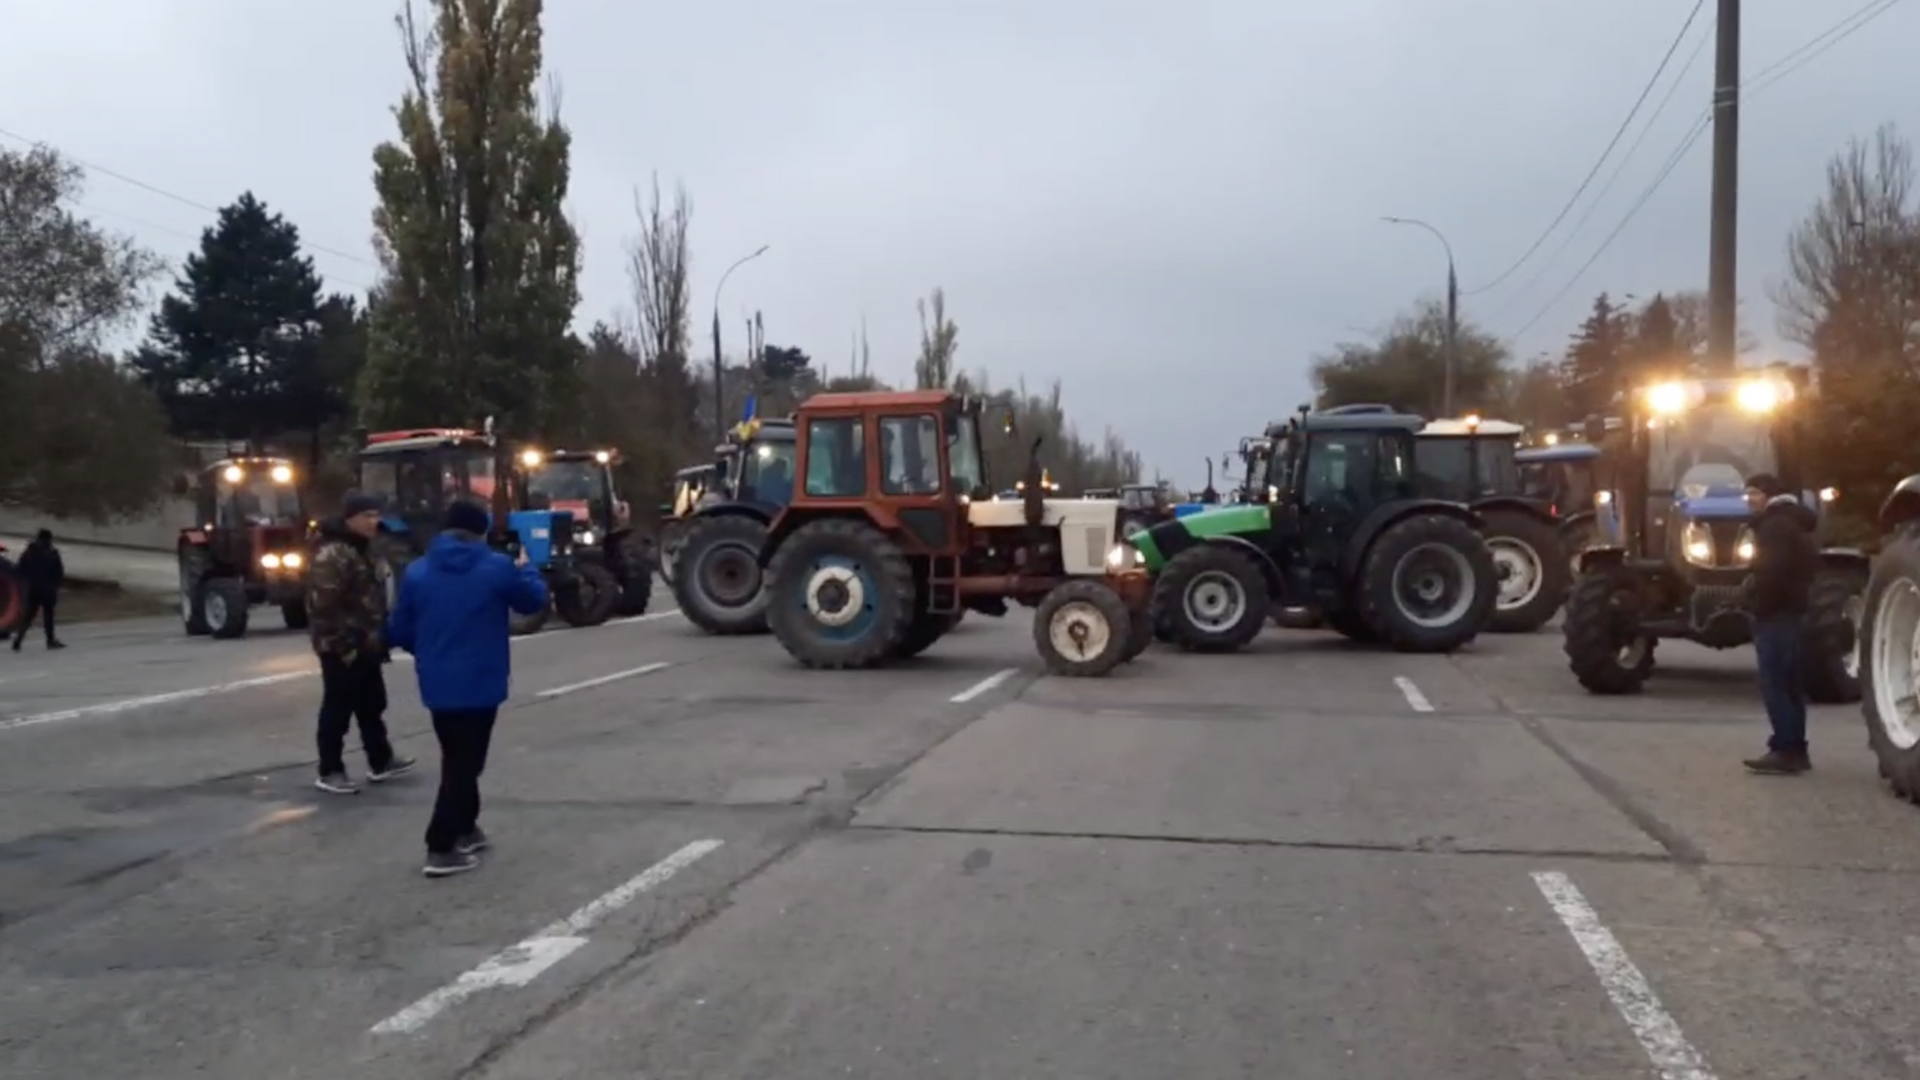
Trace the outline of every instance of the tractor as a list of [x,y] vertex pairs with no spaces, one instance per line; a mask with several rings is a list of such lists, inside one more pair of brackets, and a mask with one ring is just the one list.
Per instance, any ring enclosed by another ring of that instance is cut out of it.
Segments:
[[1264,501],[1269,463],[1273,449],[1272,440],[1264,436],[1242,437],[1237,453],[1242,465],[1242,476],[1240,486],[1231,496],[1231,501],[1237,504],[1250,504]]
[[767,631],[766,598],[759,554],[769,526],[794,496],[795,429],[791,421],[747,419],[734,429],[727,443],[716,448],[723,471],[716,487],[688,513],[671,583],[681,612],[699,628],[715,635],[755,634]]
[[[1146,616],[1149,580],[1119,536],[1120,506],[1112,501],[1046,497],[1034,440],[1020,500],[991,499],[981,432],[983,401],[947,391],[819,393],[802,404],[795,418],[797,458],[802,479],[771,525],[760,558],[766,574],[769,626],[784,648],[807,668],[862,669],[920,654],[951,629],[965,611],[1004,616],[1010,602],[1036,609],[1032,634],[1048,671],[1067,676],[1101,676],[1140,654],[1152,641]],[[1011,411],[1002,414],[1002,431],[1014,435]]]
[[[1662,637],[1693,641],[1720,651],[1751,642],[1751,616],[1747,606],[1754,550],[1750,511],[1744,496],[1746,478],[1762,472],[1776,475],[1818,511],[1823,533],[1835,490],[1810,488],[1802,402],[1806,386],[1805,370],[1789,368],[1750,376],[1666,382],[1629,394],[1620,452],[1608,454],[1617,487],[1595,500],[1618,513],[1613,534],[1579,556],[1580,573],[1566,607],[1563,644],[1572,672],[1590,693],[1609,695],[1640,693],[1653,668],[1655,646]],[[1859,699],[1857,631],[1870,562],[1862,551],[1823,546],[1811,593],[1804,675],[1809,699],[1825,704]]]
[[1861,643],[1860,688],[1869,741],[1881,774],[1898,797],[1920,804],[1920,474],[1900,480],[1883,504],[1877,519],[1883,539],[1864,598]]
[[564,510],[526,508],[526,481],[488,420],[482,430],[447,428],[406,430],[366,435],[357,455],[357,487],[387,501],[375,550],[386,567],[390,603],[406,566],[425,553],[449,502],[465,498],[490,506],[489,544],[507,553],[524,555],[546,578],[554,603],[534,616],[513,616],[512,632],[522,635],[539,631],[555,609],[572,626],[589,626],[608,617],[585,602],[594,594],[617,595],[618,585],[608,570],[597,563],[576,563],[572,556],[573,515]]
[[180,477],[175,486],[176,494],[193,496],[196,522],[180,531],[176,544],[181,614],[186,634],[227,640],[245,636],[252,606],[263,604],[278,606],[287,629],[305,629],[308,620],[305,602],[306,560],[311,524],[304,511],[293,463],[285,458],[247,455],[221,459],[204,467],[192,478]]
[[0,543],[0,636],[13,632],[24,611],[24,591],[16,575],[16,568],[12,560],[7,556],[8,548]]
[[1521,495],[1546,503],[1549,511],[1560,523],[1562,548],[1568,557],[1570,573],[1577,577],[1577,561],[1580,553],[1599,542],[1600,536],[1613,534],[1610,529],[1604,532],[1598,518],[1597,494],[1603,490],[1601,472],[1603,449],[1594,443],[1554,440],[1551,444],[1521,449],[1514,456],[1519,469]]
[[[603,565],[617,584],[616,593],[581,598],[589,608],[605,606],[610,615],[633,616],[645,614],[650,601],[652,582],[651,554],[631,528],[631,506],[618,495],[614,472],[621,459],[617,449],[573,450],[557,449],[542,455],[534,451],[531,461],[523,451],[522,460],[527,473],[527,500],[531,509],[565,510],[573,515],[573,551],[577,562]],[[593,580],[582,576],[583,587],[591,587]]]
[[1560,523],[1550,502],[1526,495],[1517,463],[1517,445],[1524,431],[1521,425],[1469,415],[1463,418],[1434,420],[1417,432],[1416,469],[1422,493],[1428,497],[1470,505],[1481,520],[1482,533],[1494,557],[1499,586],[1495,612],[1486,629],[1502,633],[1528,633],[1543,627],[1560,609],[1571,585],[1572,571]]
[[1275,610],[1304,611],[1352,639],[1384,642],[1402,652],[1448,652],[1470,642],[1490,620],[1498,590],[1493,555],[1478,531],[1482,521],[1467,505],[1426,495],[1415,467],[1417,435],[1427,424],[1418,416],[1376,411],[1314,413],[1303,407],[1295,417],[1267,428],[1271,456],[1257,502],[1220,508],[1171,521],[1130,538],[1154,580],[1153,633],[1194,652],[1232,652],[1249,645]]
[[661,525],[655,560],[657,571],[663,581],[672,586],[676,567],[684,542],[689,519],[697,508],[719,497],[717,493],[723,474],[722,463],[709,462],[679,470],[674,477],[671,501],[660,506]]

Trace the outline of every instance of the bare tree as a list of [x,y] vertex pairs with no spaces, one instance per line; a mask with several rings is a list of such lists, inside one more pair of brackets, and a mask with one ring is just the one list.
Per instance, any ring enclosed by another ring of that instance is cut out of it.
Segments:
[[692,212],[691,200],[683,185],[677,185],[671,207],[664,204],[657,174],[652,179],[651,200],[643,200],[640,190],[635,191],[635,207],[641,230],[628,244],[628,274],[636,316],[642,356],[649,362],[670,356],[684,363],[690,355],[689,285],[690,255],[687,238]]
[[1789,236],[1786,277],[1773,290],[1782,335],[1815,350],[1837,320],[1881,339],[1878,352],[1895,343],[1906,345],[1920,319],[1920,230],[1913,205],[1917,177],[1911,147],[1891,125],[1879,128],[1870,140],[1855,139],[1828,164],[1826,192]]
[[919,389],[946,389],[952,382],[954,357],[957,351],[957,327],[946,315],[943,290],[936,287],[928,298],[917,302],[921,326],[920,352],[915,364],[916,384]]

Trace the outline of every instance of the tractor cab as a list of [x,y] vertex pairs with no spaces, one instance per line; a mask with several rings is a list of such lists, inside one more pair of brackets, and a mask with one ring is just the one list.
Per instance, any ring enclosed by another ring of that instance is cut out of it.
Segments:
[[721,483],[721,469],[717,463],[711,462],[681,469],[675,473],[670,501],[661,507],[662,517],[668,520],[682,519],[690,515],[703,499]]
[[176,485],[176,490],[193,498],[196,522],[181,531],[177,544],[183,621],[189,634],[231,639],[246,634],[248,608],[265,602],[281,607],[288,628],[304,627],[305,555],[310,524],[304,509],[294,464],[287,458],[250,455],[225,458],[208,464],[191,480]]
[[357,455],[357,489],[384,499],[382,531],[401,541],[416,554],[425,551],[449,503],[464,498],[499,510],[516,504],[512,464],[493,435],[468,429],[438,428],[368,434]]
[[1521,495],[1547,503],[1552,513],[1564,520],[1592,513],[1599,488],[1598,466],[1603,453],[1600,446],[1589,442],[1556,442],[1518,450],[1515,455]]
[[564,510],[572,514],[576,545],[585,548],[595,547],[608,536],[630,526],[631,508],[618,494],[613,468],[621,461],[618,451],[609,449],[587,450],[556,449],[550,452],[522,451],[522,466],[526,473],[525,493],[529,509]]
[[1274,445],[1271,438],[1250,436],[1241,438],[1237,453],[1242,465],[1242,476],[1240,486],[1233,494],[1233,501],[1242,504],[1265,501],[1267,475]]
[[[1584,552],[1565,627],[1571,669],[1590,692],[1605,694],[1638,693],[1652,668],[1654,644],[1661,638],[1688,639],[1718,650],[1741,646],[1753,639],[1747,589],[1755,553],[1753,515],[1744,494],[1747,477],[1762,473],[1777,476],[1815,518],[1820,533],[1837,491],[1820,488],[1811,473],[1805,430],[1806,373],[1790,368],[1741,377],[1660,383],[1631,394],[1617,458],[1609,451],[1613,484],[1595,497],[1616,519],[1605,545]],[[1861,551],[1824,547],[1811,593],[1805,675],[1811,700],[1837,704],[1858,699],[1856,635],[1869,562]]]
[[764,505],[771,511],[790,502],[793,498],[796,460],[796,438],[793,424],[786,420],[766,421],[751,419],[737,426],[729,443],[722,447],[726,494],[734,502]]

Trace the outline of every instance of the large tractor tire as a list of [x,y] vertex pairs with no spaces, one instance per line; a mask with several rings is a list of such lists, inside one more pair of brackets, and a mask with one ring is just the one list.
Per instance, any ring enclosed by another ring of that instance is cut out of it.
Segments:
[[14,633],[24,612],[24,591],[15,577],[11,567],[0,559],[0,637]]
[[767,532],[767,524],[755,517],[731,514],[694,519],[688,528],[671,584],[680,610],[690,621],[712,635],[733,635],[764,633],[768,628],[768,600],[763,573],[758,560]]
[[1861,647],[1860,634],[1867,582],[1864,575],[1851,570],[1823,570],[1815,579],[1810,592],[1803,680],[1810,702],[1821,704],[1849,704],[1861,701]]
[[936,613],[921,607],[915,610],[912,622],[895,655],[895,659],[907,659],[920,655],[957,626],[962,615],[959,611]]
[[611,618],[621,598],[620,584],[610,569],[598,562],[580,562],[573,567],[573,583],[555,597],[554,607],[561,618],[571,627],[582,628],[602,625]]
[[765,611],[768,625],[781,644],[798,661],[808,668],[842,670],[874,667],[897,655],[915,620],[917,591],[911,564],[896,543],[866,522],[829,518],[804,525],[780,544],[768,567]]
[[183,552],[179,558],[178,571],[180,609],[185,633],[190,636],[205,636],[211,633],[211,628],[207,623],[201,586],[201,568],[199,562]]
[[620,591],[615,613],[622,617],[632,617],[645,614],[650,606],[654,574],[656,569],[655,559],[648,543],[636,534],[627,534],[610,543],[617,543],[617,549],[610,549],[609,554],[617,557],[619,561],[618,579]]
[[1361,621],[1396,651],[1419,653],[1449,653],[1471,642],[1487,624],[1493,614],[1498,590],[1494,559],[1481,535],[1463,519],[1437,514],[1408,517],[1389,526],[1368,547],[1355,588],[1357,614]]
[[1187,549],[1168,562],[1154,585],[1152,616],[1156,623],[1164,621],[1174,642],[1187,652],[1222,653],[1242,650],[1259,635],[1268,620],[1270,604],[1265,576],[1250,554],[1228,544],[1205,544]]
[[244,584],[237,579],[229,577],[210,577],[201,582],[198,592],[198,606],[203,616],[210,635],[215,639],[226,640],[243,638],[248,630],[250,607]]
[[1033,632],[1036,646],[1050,674],[1068,677],[1104,677],[1126,660],[1133,635],[1133,616],[1119,594],[1099,580],[1078,578],[1055,587],[1041,600],[1034,615]]
[[1569,595],[1574,583],[1581,576],[1580,561],[1586,549],[1600,544],[1598,525],[1592,516],[1586,516],[1562,526],[1560,536],[1562,550],[1565,554],[1568,573],[1566,588]]
[[657,548],[657,569],[662,580],[671,587],[675,583],[679,569],[679,560],[686,543],[687,523],[682,520],[670,520],[662,526]]
[[1126,654],[1123,661],[1130,662],[1139,657],[1153,644],[1155,637],[1151,612],[1149,608],[1144,607],[1130,612],[1129,633]]
[[548,604],[532,615],[523,615],[516,612],[509,613],[509,631],[511,636],[527,636],[538,633],[550,620],[554,612],[554,604],[550,596]]
[[1555,523],[1517,509],[1486,512],[1481,532],[1494,559],[1498,592],[1495,609],[1486,629],[1499,633],[1531,633],[1543,627],[1561,609],[1573,576],[1561,530]]
[[280,606],[283,622],[287,629],[294,631],[306,630],[310,623],[309,613],[304,600],[292,600],[284,602]]
[[1900,798],[1920,804],[1920,528],[1911,527],[1888,539],[1875,562],[1867,588],[1861,637],[1861,692],[1869,745],[1877,760],[1880,774]]
[[1350,608],[1327,611],[1324,616],[1324,625],[1350,640],[1364,644],[1377,644],[1380,640],[1380,635],[1362,617],[1358,610]]
[[1592,694],[1610,696],[1640,693],[1654,668],[1656,639],[1640,632],[1638,591],[1631,572],[1617,568],[1603,568],[1581,576],[1568,598],[1563,626],[1563,648],[1576,679]]

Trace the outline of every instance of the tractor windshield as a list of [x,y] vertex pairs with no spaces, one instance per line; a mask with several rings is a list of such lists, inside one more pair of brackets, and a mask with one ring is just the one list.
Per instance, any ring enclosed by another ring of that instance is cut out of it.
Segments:
[[1297,461],[1298,449],[1292,437],[1274,441],[1271,445],[1267,464],[1266,481],[1268,490],[1284,496],[1292,491],[1293,472]]
[[249,474],[238,482],[221,481],[217,509],[218,524],[227,527],[242,527],[300,521],[302,513],[297,493],[290,483],[278,483],[263,475]]
[[1263,440],[1246,444],[1243,455],[1244,471],[1241,487],[1242,501],[1257,501],[1261,495],[1260,485],[1264,482],[1269,470],[1269,461],[1272,455],[1272,446],[1270,442]]
[[739,457],[738,498],[784,506],[791,502],[793,496],[796,455],[796,443],[784,440],[756,440]]
[[1522,485],[1513,445],[1506,440],[1489,437],[1430,436],[1417,439],[1417,466],[1422,492],[1432,497],[1462,502],[1472,502],[1491,495],[1517,493]]
[[532,472],[528,479],[528,492],[533,499],[551,504],[591,502],[601,500],[604,496],[602,466],[591,460],[549,460]]
[[973,415],[962,415],[948,436],[949,465],[953,492],[971,495],[988,490],[979,430],[978,417]]
[[448,448],[366,456],[360,463],[359,489],[367,493],[384,497],[390,509],[406,515],[438,513],[456,496],[466,495],[484,501],[491,501],[495,486],[494,461],[491,449]]
[[1740,490],[1749,476],[1779,469],[1770,416],[1740,409],[1737,405],[1712,403],[1673,418],[1661,418],[1649,434],[1648,487],[1654,492],[1730,493]]

